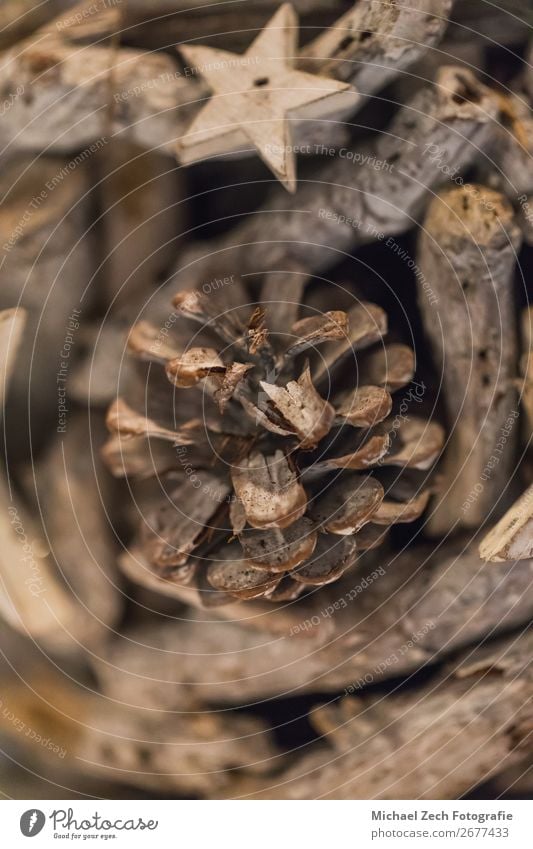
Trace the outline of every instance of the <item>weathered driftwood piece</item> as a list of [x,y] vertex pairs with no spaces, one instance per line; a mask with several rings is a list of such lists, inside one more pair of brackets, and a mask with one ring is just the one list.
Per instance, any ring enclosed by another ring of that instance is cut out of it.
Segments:
[[316,713],[316,723],[332,746],[306,754],[276,781],[245,780],[233,795],[251,798],[320,799],[457,799],[494,774],[521,761],[531,750],[533,668],[530,659],[533,648],[533,634],[529,632],[491,645],[485,650],[464,654],[435,680],[422,687],[387,696],[348,698],[336,705]]
[[143,307],[150,309],[151,300],[147,303],[146,291],[156,292],[159,278],[169,265],[178,245],[178,235],[182,230],[182,195],[179,169],[174,160],[121,139],[114,138],[95,157],[98,179],[98,193],[101,215],[98,225],[98,241],[101,246],[100,263],[96,271],[95,280],[101,300],[109,308],[102,320],[80,329],[80,341],[85,353],[73,369],[68,388],[70,397],[92,406],[106,406],[120,393],[127,392],[132,379],[133,362],[127,354],[127,341],[129,329]]
[[288,263],[310,273],[340,261],[346,252],[361,244],[401,233],[413,226],[428,193],[447,181],[450,169],[466,167],[479,156],[479,151],[491,139],[499,106],[492,93],[466,70],[448,67],[441,70],[436,83],[419,92],[411,102],[402,108],[386,132],[362,150],[351,152],[315,169],[308,181],[301,183],[294,200],[275,190],[263,208],[222,238],[210,242],[208,257],[202,248],[195,247],[180,257],[179,267],[189,286],[200,285],[220,273],[220,266],[238,273],[280,270]]
[[[47,540],[16,497],[5,476],[5,471],[0,481],[0,537],[2,541],[0,560],[0,615],[14,629],[55,651],[79,652],[80,647],[92,643],[99,629],[95,627],[91,617],[76,601],[55,571]],[[0,342],[1,406],[4,413],[5,392],[16,363],[16,351],[22,340],[24,320],[23,310],[5,310],[0,313]]]
[[173,160],[156,152],[152,153],[135,144],[115,138],[100,153],[96,161],[98,168],[100,204],[102,213],[100,228],[102,237],[102,263],[100,269],[103,279],[106,303],[111,305],[113,313],[120,309],[134,317],[142,298],[146,301],[146,293],[156,288],[159,278],[169,265],[177,249],[176,233],[181,232],[183,225],[183,194],[178,166]]
[[65,698],[60,697],[66,681],[71,692],[79,693],[72,684],[73,679],[87,682],[84,666],[68,657],[63,668],[64,680],[58,674],[58,656],[43,652],[42,647],[13,630],[0,619],[0,644],[2,648],[0,664],[1,695],[0,716],[0,745],[2,749],[0,776],[0,793],[6,798],[80,798],[80,794],[101,798],[114,798],[117,793],[116,778],[108,783],[82,769],[69,752],[72,742],[79,735],[80,726],[75,724],[78,705],[65,692]]
[[91,429],[86,411],[74,411],[68,418],[64,434],[58,434],[44,457],[34,468],[33,479],[27,482],[31,497],[37,501],[51,554],[72,598],[94,622],[94,627],[101,627],[105,639],[111,638],[123,606],[120,577],[115,566],[116,550],[109,522],[110,484],[101,466],[97,451],[104,424],[100,421],[100,430],[93,424]]
[[438,304],[431,303],[420,285],[419,302],[427,337],[437,366],[441,373],[449,436],[441,471],[440,491],[429,519],[429,528],[433,534],[445,533],[459,526],[477,528],[503,510],[514,460],[513,450],[518,436],[516,390],[513,384],[516,366],[516,352],[512,282],[520,236],[512,208],[501,194],[479,185],[467,185],[448,189],[433,200],[428,210],[420,238],[418,261],[423,280],[429,280]]
[[531,485],[510,508],[490,532],[481,540],[479,548],[480,555],[483,559],[494,562],[512,561],[530,558],[533,553],[533,485]]
[[251,775],[271,772],[279,764],[262,722],[244,715],[202,712],[191,715],[162,714],[134,711],[122,706],[116,711],[110,710],[109,702],[102,700],[97,713],[89,719],[94,729],[86,728],[76,748],[76,755],[86,766],[87,770],[109,780],[118,780],[157,792],[162,790],[212,797],[228,788],[231,792],[235,771]]
[[182,77],[176,62],[170,56],[114,46],[85,46],[70,42],[49,24],[49,29],[40,32],[0,55],[0,85],[5,89],[21,92],[9,104],[9,119],[2,122],[0,142],[9,149],[32,151],[44,149],[63,152],[72,152],[86,147],[90,154],[106,143],[112,134],[125,134],[128,139],[152,148],[172,150],[176,140],[190,120],[200,90],[196,81]]
[[16,369],[11,384],[6,423],[8,448],[11,458],[24,454],[28,456],[31,442],[35,451],[41,445],[47,433],[59,426],[64,410],[63,389],[76,353],[77,334],[83,314],[91,307],[93,291],[90,285],[92,265],[91,239],[87,232],[90,212],[88,199],[90,158],[79,163],[63,158],[43,157],[34,161],[24,157],[14,161],[3,171],[0,183],[3,200],[0,212],[0,309],[20,305],[28,312],[24,343],[19,350]]
[[108,647],[95,667],[104,692],[112,697],[127,698],[131,704],[154,707],[158,705],[174,709],[199,702],[243,704],[272,695],[279,696],[340,689],[368,676],[373,681],[408,674],[488,635],[529,622],[533,611],[533,594],[531,590],[532,560],[487,567],[474,544],[434,552],[422,546],[397,557],[376,555],[375,562],[346,574],[341,580],[308,599],[275,610],[247,605],[231,607],[232,621],[214,622],[212,614],[190,614],[190,620],[137,628]]
[[402,70],[412,64],[441,39],[446,27],[453,0],[409,0],[400,4],[392,0],[364,0],[358,2],[331,27],[327,28],[302,50],[300,66],[312,72],[319,68],[321,72],[352,83],[361,94],[369,95],[385,85]]
[[69,770],[104,780],[141,787],[145,790],[212,797],[232,790],[235,771],[249,776],[271,773],[278,764],[277,751],[271,743],[262,720],[230,712],[183,714],[163,711],[157,712],[131,709],[123,700],[114,705],[100,695],[80,687],[49,669],[45,677],[34,665],[26,669],[24,681],[9,679],[9,686],[2,691],[3,711],[0,715],[0,733],[18,742],[17,724],[10,721],[11,715],[41,738],[50,742],[50,746],[28,743],[21,763],[29,762],[33,770],[49,770],[52,760],[57,780],[69,786]]

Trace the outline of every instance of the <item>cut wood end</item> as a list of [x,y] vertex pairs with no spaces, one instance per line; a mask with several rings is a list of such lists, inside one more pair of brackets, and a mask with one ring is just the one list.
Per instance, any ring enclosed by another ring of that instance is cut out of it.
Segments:
[[425,222],[425,228],[429,233],[438,235],[439,241],[453,239],[467,240],[481,246],[506,241],[510,237],[516,248],[520,240],[519,229],[515,222],[515,213],[510,203],[501,193],[481,184],[465,184],[444,189],[430,204]]

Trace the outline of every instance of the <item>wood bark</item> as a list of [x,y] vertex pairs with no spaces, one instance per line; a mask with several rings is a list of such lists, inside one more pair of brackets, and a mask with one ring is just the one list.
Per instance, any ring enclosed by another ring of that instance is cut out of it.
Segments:
[[[196,793],[211,798],[362,799],[456,799],[503,770],[515,769],[531,756],[532,701],[531,632],[523,632],[464,653],[428,681],[400,692],[349,695],[339,702],[331,702],[313,712],[311,719],[323,739],[285,757],[270,746],[263,726],[256,720],[224,713],[180,714],[137,710],[123,706],[116,707],[52,674],[42,677],[35,668],[26,668],[28,687],[12,681],[5,703],[9,713],[0,720],[3,737],[16,741],[17,732],[9,714],[66,750],[66,758],[57,764],[54,776],[59,783],[73,766],[83,762],[85,774],[115,780],[161,792]],[[50,769],[50,755],[33,746],[33,769]]]
[[486,161],[480,164],[478,169],[480,180],[503,192],[516,207],[522,206],[526,196],[533,193],[533,120],[531,108],[531,100],[521,83],[516,83],[515,89],[499,95],[501,107],[500,127],[495,135],[490,164]]
[[202,91],[196,82],[181,75],[177,63],[171,56],[115,46],[83,45],[71,43],[52,28],[33,36],[0,56],[0,85],[7,91],[19,92],[8,104],[9,120],[2,122],[0,141],[6,150],[72,152],[97,143],[105,144],[112,135],[126,135],[129,140],[148,147],[172,152],[177,138],[187,125],[196,108],[196,101]]

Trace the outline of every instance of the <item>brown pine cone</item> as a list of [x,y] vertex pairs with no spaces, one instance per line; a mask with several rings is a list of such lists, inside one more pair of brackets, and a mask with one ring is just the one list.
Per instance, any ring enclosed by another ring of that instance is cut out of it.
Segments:
[[321,296],[303,293],[303,284],[286,283],[287,302],[271,297],[275,286],[266,284],[259,302],[250,302],[241,283],[232,277],[220,282],[218,290],[179,292],[174,299],[175,313],[159,328],[143,320],[133,327],[127,344],[132,355],[145,363],[137,400],[117,398],[108,412],[107,423],[112,434],[102,452],[114,475],[152,480],[148,508],[144,506],[131,555],[156,580],[204,606],[218,606],[239,599],[264,598],[274,602],[296,599],[304,590],[333,582],[355,563],[359,553],[378,544],[391,524],[414,521],[423,513],[429,497],[427,476],[443,445],[442,427],[411,413],[421,399],[412,387],[402,401],[402,414],[394,414],[392,394],[412,382],[415,364],[412,349],[402,344],[383,344],[388,322],[381,307],[354,299],[348,310],[323,311],[320,300],[332,301],[333,285]]

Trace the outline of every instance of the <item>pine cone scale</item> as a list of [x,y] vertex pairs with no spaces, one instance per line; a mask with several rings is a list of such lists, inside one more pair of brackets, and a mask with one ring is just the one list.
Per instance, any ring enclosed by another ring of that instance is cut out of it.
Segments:
[[[247,303],[242,285],[211,294],[182,290],[172,301],[184,326],[162,339],[153,325],[142,321],[129,333],[129,351],[139,360],[162,369],[171,388],[166,412],[159,382],[144,392],[151,407],[166,419],[163,423],[119,399],[107,415],[112,436],[103,453],[115,474],[149,474],[142,443],[154,449],[154,475],[163,474],[163,486],[185,475],[185,482],[162,497],[148,510],[135,544],[142,560],[159,578],[188,595],[196,586],[200,605],[207,607],[260,598],[274,602],[295,600],[302,592],[334,581],[356,562],[360,552],[377,546],[389,526],[418,518],[425,508],[430,491],[419,476],[430,469],[443,443],[442,429],[418,416],[396,426],[392,394],[413,380],[415,361],[412,350],[401,343],[383,344],[388,319],[381,307],[361,301],[349,309],[320,311],[317,306],[303,307],[304,315],[294,321],[295,309],[274,310],[276,333],[269,330],[269,304]],[[399,488],[396,479],[386,488],[384,473],[386,465],[420,475]],[[186,326],[196,326],[187,344]],[[118,458],[122,440],[126,446],[121,464]],[[161,442],[172,450],[161,455]],[[128,452],[127,441],[134,439],[133,449]],[[181,422],[180,410],[190,417]]]

